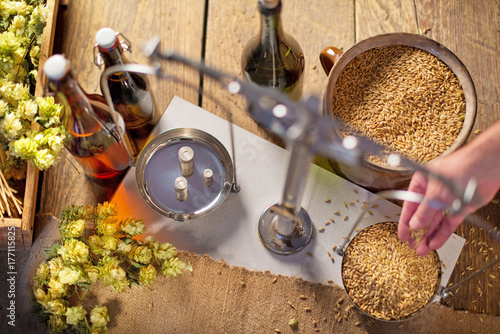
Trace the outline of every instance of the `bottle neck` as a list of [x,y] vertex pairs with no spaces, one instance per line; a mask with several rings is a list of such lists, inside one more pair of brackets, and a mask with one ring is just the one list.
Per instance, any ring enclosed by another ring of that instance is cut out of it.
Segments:
[[81,100],[85,98],[86,94],[80,86],[78,82],[72,76],[71,72],[68,72],[62,79],[55,81],[51,81],[51,85],[55,92],[67,98],[69,103],[71,99]]
[[114,65],[126,63],[126,62],[123,58],[123,49],[119,42],[118,38],[117,38],[115,43],[112,48],[107,49],[103,49],[105,48],[98,47],[98,49],[104,62],[105,67],[109,67]]
[[83,114],[88,113],[94,113],[87,93],[82,89],[77,80],[73,78],[71,72],[68,72],[62,80],[52,81],[51,86],[65,105],[64,119],[67,121],[71,113],[74,117],[78,117]]
[[271,9],[264,7],[260,1],[258,3],[258,9],[261,15],[261,24],[260,28],[261,44],[277,52],[278,51],[279,41],[283,38],[284,32],[282,27],[281,18],[281,0],[276,7]]

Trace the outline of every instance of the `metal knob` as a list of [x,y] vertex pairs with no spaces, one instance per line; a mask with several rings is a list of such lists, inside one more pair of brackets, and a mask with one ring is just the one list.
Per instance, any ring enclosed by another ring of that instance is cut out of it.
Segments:
[[203,172],[203,177],[204,185],[208,187],[209,187],[212,185],[213,181],[213,171],[210,169],[205,169]]
[[188,183],[186,178],[182,177],[177,177],[174,182],[176,195],[177,200],[182,201],[186,200],[188,195]]
[[188,146],[184,146],[179,149],[178,154],[179,164],[181,172],[184,177],[188,177],[192,175],[194,170],[194,152],[192,148]]

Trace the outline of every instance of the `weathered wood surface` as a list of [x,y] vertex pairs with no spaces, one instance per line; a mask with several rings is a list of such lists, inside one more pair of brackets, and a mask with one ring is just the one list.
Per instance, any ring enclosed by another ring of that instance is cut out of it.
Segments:
[[[490,0],[481,2],[465,1],[442,2],[429,0],[416,2],[416,7],[420,28],[430,28],[427,35],[445,45],[459,57],[468,69],[474,81],[477,93],[478,103],[477,114],[474,132],[484,130],[494,122],[500,120],[500,87],[498,80],[500,73],[500,2]],[[464,286],[451,298],[446,300],[446,304],[455,308],[500,315],[500,271],[498,265]],[[457,232],[469,241],[462,252],[460,260],[455,269],[452,281],[456,282],[465,276],[483,265],[487,257],[492,258],[500,253],[500,244],[495,242],[486,232],[468,223],[463,223]],[[491,203],[479,211],[478,215],[500,229],[500,204]],[[478,135],[474,133],[468,140],[472,140]],[[488,250],[479,256],[479,252]],[[496,199],[500,197],[497,193]]]
[[[64,53],[71,62],[72,69],[83,89],[89,93],[100,93],[99,80],[101,71],[94,63],[93,54],[95,32],[104,27],[110,27],[124,35],[132,44],[132,58],[139,63],[147,63],[140,47],[151,38],[157,36],[162,40],[162,47],[166,50],[171,48],[194,60],[200,61],[201,56],[203,29],[204,3],[200,1],[169,1],[168,6],[164,1],[136,0],[91,0],[87,1],[68,1],[68,5],[61,10],[65,14],[60,16],[57,34],[61,44],[56,51]],[[73,203],[77,204],[84,203],[92,204],[109,199],[113,192],[88,181],[74,159],[73,160],[67,152],[62,162],[44,174],[40,203],[40,211],[53,213],[57,216],[65,205]],[[160,110],[165,110],[173,96],[177,95],[193,103],[198,104],[199,73],[193,70],[179,65],[167,71],[180,78],[180,82],[151,80],[155,86],[154,90]]]
[[[423,33],[446,46],[461,59],[471,74],[477,90],[478,108],[475,130],[483,130],[500,118],[500,65],[500,2],[494,1],[451,0],[447,1],[411,0],[347,0],[314,2],[302,0],[283,0],[283,22],[285,30],[294,36],[303,48],[306,59],[304,96],[312,94],[322,98],[327,79],[318,60],[318,53],[328,44],[346,50],[363,39],[383,33],[398,32]],[[124,34],[133,43],[135,60],[143,61],[138,46],[152,36],[159,35],[164,49],[171,48],[195,60],[204,59],[209,66],[240,76],[240,57],[244,45],[258,29],[258,19],[255,0],[228,1],[210,0],[206,9],[204,1],[116,0],[87,0],[83,1],[69,1],[62,20],[64,25],[57,24],[61,51],[68,56],[83,87],[89,92],[98,92],[99,70],[93,64],[92,50],[95,32],[101,27],[109,26]],[[230,95],[215,83],[206,78],[203,79],[203,92],[201,96],[187,85],[199,86],[200,80],[198,73],[177,65],[171,70],[182,79],[179,83],[157,82],[156,93],[161,108],[165,108],[174,93],[260,136],[274,140],[245,113],[245,101],[240,97]],[[110,198],[112,192],[91,183],[69,162],[73,159],[68,158],[44,174],[39,211],[58,214],[65,205],[84,203],[94,204]],[[473,312],[500,315],[500,287],[499,282],[500,270],[498,265],[462,286],[458,292],[444,301],[446,305]],[[457,232],[469,241],[462,252],[451,281],[456,282],[472,272],[484,263],[485,257],[481,251],[481,241],[489,246],[483,248],[491,258],[500,251],[500,246],[483,232],[464,222]],[[500,219],[500,204],[491,203],[477,213],[498,226]],[[328,169],[327,159],[319,159],[318,163]],[[228,109],[232,119],[223,111]],[[205,14],[206,12],[206,31],[204,34]]]

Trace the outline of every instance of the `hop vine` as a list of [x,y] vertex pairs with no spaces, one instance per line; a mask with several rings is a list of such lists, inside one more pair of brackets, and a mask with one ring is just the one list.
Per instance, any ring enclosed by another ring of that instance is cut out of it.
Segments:
[[177,257],[177,249],[169,243],[160,243],[150,235],[142,241],[136,238],[142,235],[146,230],[143,220],[131,218],[120,220],[116,219],[118,212],[115,204],[105,202],[94,207],[71,205],[63,209],[59,226],[60,240],[45,250],[46,261],[41,263],[33,277],[33,292],[35,309],[48,326],[51,332],[62,332],[68,330],[79,333],[106,333],[109,320],[108,309],[104,306],[95,306],[90,311],[84,308],[84,296],[89,287],[99,282],[106,287],[110,287],[119,293],[130,289],[133,285],[151,288],[155,279],[161,274],[168,278],[179,275],[186,271],[192,271],[191,265]]
[[[0,5],[0,114],[0,138],[2,149],[6,154],[2,169],[6,178],[19,179],[25,179],[27,163],[29,160],[39,169],[44,171],[61,160],[61,152],[68,137],[65,127],[61,123],[61,115],[62,107],[54,101],[53,97],[33,97],[37,77],[43,30],[46,24],[48,10],[44,0],[31,0],[23,1],[1,0]],[[40,130],[31,130],[34,122],[40,124]]]

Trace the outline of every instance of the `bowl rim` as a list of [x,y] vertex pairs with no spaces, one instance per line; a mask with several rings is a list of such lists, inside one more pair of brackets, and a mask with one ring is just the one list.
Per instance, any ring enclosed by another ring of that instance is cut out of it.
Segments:
[[[464,92],[466,109],[465,114],[465,118],[459,134],[453,143],[439,157],[447,155],[454,151],[464,144],[468,138],[471,132],[475,122],[477,111],[477,97],[474,83],[470,74],[463,62],[451,51],[443,45],[432,39],[418,34],[398,32],[394,33],[382,34],[370,37],[357,43],[342,54],[332,67],[328,76],[328,82],[325,92],[323,108],[325,114],[331,115],[331,101],[335,84],[346,65],[357,56],[364,52],[377,47],[393,45],[403,45],[410,46],[421,49],[430,53],[435,56],[449,67],[457,77]],[[414,169],[407,167],[397,167],[378,164],[364,158],[364,162],[369,165],[372,169],[383,171],[406,172]],[[336,130],[340,138],[342,138],[341,134]]]

